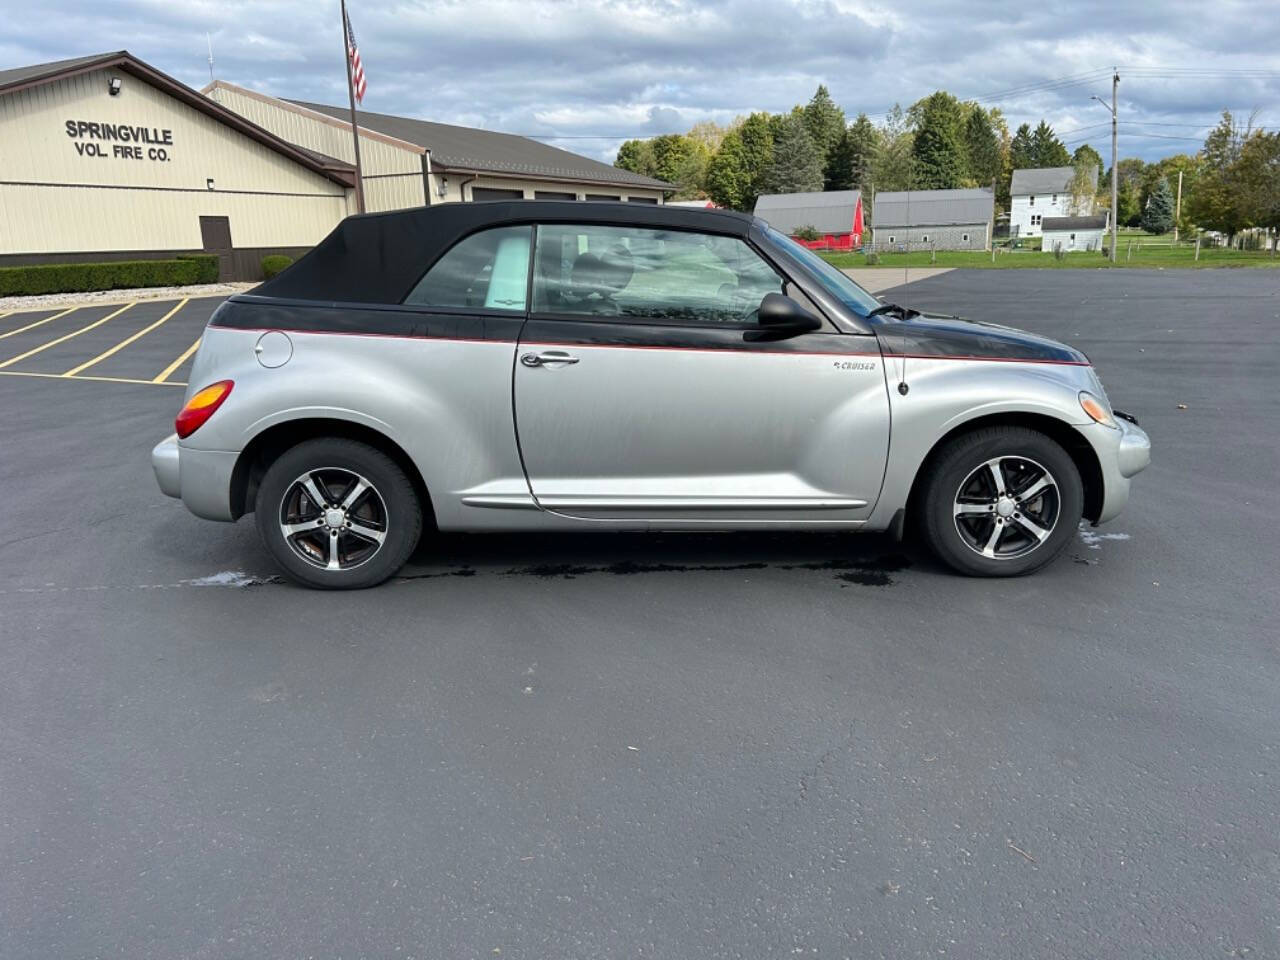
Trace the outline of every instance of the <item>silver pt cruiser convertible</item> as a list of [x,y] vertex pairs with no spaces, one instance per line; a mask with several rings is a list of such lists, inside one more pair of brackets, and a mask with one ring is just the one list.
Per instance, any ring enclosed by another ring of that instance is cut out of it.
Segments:
[[232,296],[212,315],[195,360],[176,432],[152,452],[159,486],[202,518],[231,522],[252,511],[264,543],[290,578],[320,588],[366,587],[393,576],[413,551],[425,525],[454,531],[839,529],[902,532],[914,526],[944,563],[965,575],[1008,576],[1034,571],[1063,551],[1083,517],[1096,524],[1114,518],[1128,500],[1130,479],[1149,463],[1149,440],[1133,418],[1113,409],[1087,357],[1067,345],[1016,330],[883,304],[825,261],[757,219],[737,213],[611,203],[514,201],[450,205],[350,218],[294,266],[247,294]]

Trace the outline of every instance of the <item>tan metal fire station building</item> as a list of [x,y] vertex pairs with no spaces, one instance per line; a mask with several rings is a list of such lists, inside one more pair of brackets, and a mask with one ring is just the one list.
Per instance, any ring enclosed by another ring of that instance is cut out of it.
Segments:
[[[273,252],[299,256],[355,209],[354,153],[347,109],[283,100],[220,81],[198,92],[122,51],[0,71],[0,265],[155,258],[202,251],[218,253],[224,279],[259,279],[261,258]],[[509,198],[604,199],[659,203],[672,186],[522,137],[373,113],[358,113],[366,209],[371,212],[437,203]]]

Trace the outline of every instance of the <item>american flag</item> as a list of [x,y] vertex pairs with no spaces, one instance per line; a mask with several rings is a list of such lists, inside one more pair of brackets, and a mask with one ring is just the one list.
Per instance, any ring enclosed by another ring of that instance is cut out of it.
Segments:
[[366,79],[352,26],[348,15],[346,19],[346,30],[348,46],[348,55],[350,60],[352,75],[352,82],[355,99],[361,104],[367,87]]

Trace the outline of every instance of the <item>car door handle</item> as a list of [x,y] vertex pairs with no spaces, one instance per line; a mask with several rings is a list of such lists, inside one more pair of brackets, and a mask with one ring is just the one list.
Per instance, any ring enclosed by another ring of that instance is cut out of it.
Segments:
[[528,367],[536,367],[549,364],[575,364],[579,362],[579,358],[570,355],[559,351],[549,351],[540,353],[526,353],[521,356],[521,363]]

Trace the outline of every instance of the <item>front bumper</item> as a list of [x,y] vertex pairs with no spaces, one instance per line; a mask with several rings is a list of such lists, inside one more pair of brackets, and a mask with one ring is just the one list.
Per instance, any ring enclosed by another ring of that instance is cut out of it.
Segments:
[[181,499],[191,512],[202,518],[221,521],[233,521],[235,517],[230,501],[231,481],[238,454],[234,452],[199,450],[181,446],[174,433],[156,445],[152,452],[152,464],[158,485],[165,495]]
[[1118,429],[1096,423],[1079,429],[1093,447],[1101,469],[1104,493],[1102,506],[1094,525],[1106,522],[1117,516],[1128,502],[1131,478],[1148,466],[1151,460],[1151,446],[1149,437],[1137,424],[1117,417]]

